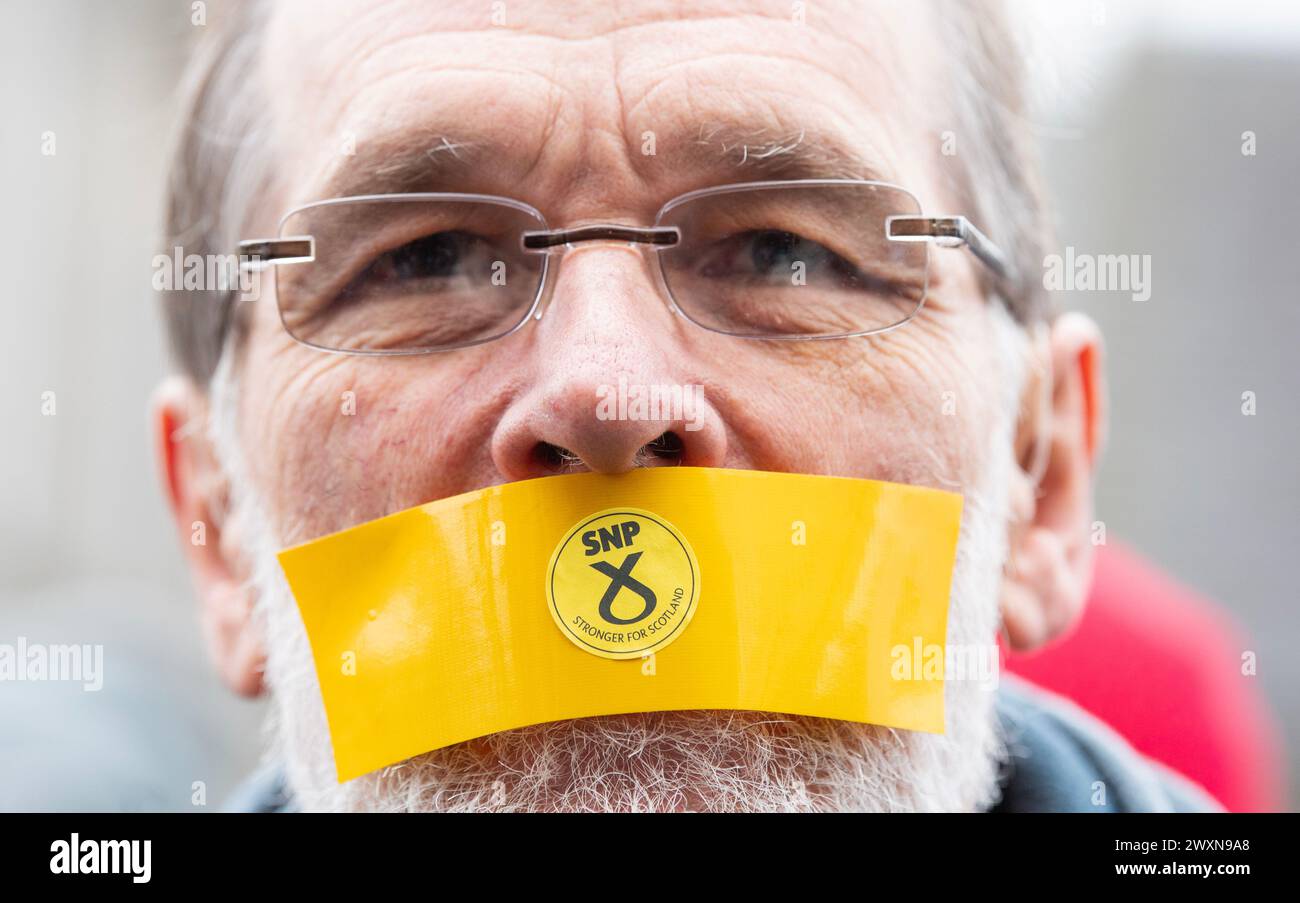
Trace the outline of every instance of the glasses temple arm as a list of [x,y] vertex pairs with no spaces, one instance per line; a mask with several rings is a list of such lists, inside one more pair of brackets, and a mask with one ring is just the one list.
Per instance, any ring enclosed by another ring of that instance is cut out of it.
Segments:
[[315,260],[314,236],[295,236],[277,239],[255,239],[239,241],[237,250],[240,269],[260,269],[272,264],[310,262]]
[[919,216],[892,216],[887,219],[887,238],[897,241],[933,241],[937,244],[948,247],[965,246],[1001,279],[1009,279],[1009,269],[1005,256],[996,245],[964,216],[933,217]]

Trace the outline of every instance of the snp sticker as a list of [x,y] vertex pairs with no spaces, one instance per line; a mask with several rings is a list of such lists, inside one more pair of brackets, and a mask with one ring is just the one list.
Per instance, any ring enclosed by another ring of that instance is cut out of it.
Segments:
[[641,657],[664,648],[682,634],[696,611],[700,584],[699,564],[691,547],[679,530],[662,518],[643,509],[617,508],[601,511],[576,524],[561,541],[552,556],[546,578],[547,599],[552,616],[563,634],[583,650],[605,658],[622,659]]

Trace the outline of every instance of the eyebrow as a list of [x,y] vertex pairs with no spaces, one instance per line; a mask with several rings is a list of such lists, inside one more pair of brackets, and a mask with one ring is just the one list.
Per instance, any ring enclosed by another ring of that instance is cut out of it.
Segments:
[[[671,173],[696,181],[707,173],[719,176],[716,184],[763,179],[856,179],[889,181],[890,168],[873,146],[853,144],[834,134],[804,128],[787,132],[752,127],[734,122],[701,123],[693,133],[690,129],[658,146],[656,155],[643,155],[638,147],[633,148],[632,164],[650,178]],[[470,179],[481,183],[485,171],[475,164],[486,158],[498,163],[506,156],[492,142],[452,137],[439,131],[418,130],[393,140],[362,141],[353,155],[343,157],[324,179],[322,191],[313,199],[442,190],[461,190]]]
[[736,124],[700,124],[697,138],[681,150],[684,161],[702,168],[733,170],[746,176],[759,175],[769,178],[812,179],[858,179],[888,181],[889,167],[873,146],[850,143],[837,135],[805,128],[785,132],[768,129],[756,129]]
[[323,191],[317,199],[376,194],[406,193],[431,190],[441,184],[449,184],[468,177],[475,169],[474,163],[484,147],[478,142],[454,139],[446,135],[419,131],[404,135],[396,140],[377,140],[360,142],[354,155],[345,156],[328,174],[323,181]]

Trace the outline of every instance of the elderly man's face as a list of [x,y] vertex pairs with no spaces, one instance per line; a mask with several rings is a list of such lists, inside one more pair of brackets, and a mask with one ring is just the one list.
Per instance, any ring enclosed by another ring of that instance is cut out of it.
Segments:
[[[614,473],[642,464],[681,464],[853,476],[929,485],[967,493],[968,511],[954,596],[954,620],[978,643],[994,639],[1009,498],[1016,488],[1015,417],[1027,355],[1023,332],[981,296],[969,255],[933,251],[929,294],[921,315],[899,330],[875,337],[804,343],[747,341],[705,331],[671,312],[642,250],[597,242],[566,253],[541,316],[497,342],[446,353],[396,359],[325,354],[295,343],[280,324],[270,292],[242,310],[247,331],[231,372],[236,390],[224,445],[240,462],[232,496],[249,502],[235,539],[263,567],[270,550],[447,495],[576,468]],[[253,234],[266,234],[287,208],[326,197],[382,191],[467,191],[516,197],[542,210],[553,227],[594,221],[647,225],[664,201],[693,189],[743,180],[852,175],[889,181],[913,190],[926,210],[961,212],[938,152],[946,105],[935,61],[944,59],[929,12],[896,4],[818,3],[804,22],[789,2],[618,3],[314,2],[276,4],[258,76],[274,127],[276,191],[259,202]],[[301,793],[318,805],[458,805],[452,794],[470,784],[528,772],[556,740],[522,732],[422,758],[425,770],[375,779],[351,797],[333,794],[319,706],[291,602],[264,600],[268,677],[280,703],[284,750]],[[695,713],[603,719],[544,728],[573,739],[572,754],[513,801],[534,805],[714,805],[707,769],[691,737],[742,734],[772,717]],[[896,784],[928,780],[898,763],[936,756],[918,746],[893,748],[889,768],[870,758],[889,734],[860,726],[795,720],[763,731],[767,746],[737,740],[732,753],[756,773],[781,761],[779,779],[829,786],[855,770],[873,794],[846,796],[854,806],[907,805]],[[703,385],[698,423],[598,419],[598,386]],[[689,786],[670,797],[648,797],[632,771],[612,760],[620,731],[636,731]],[[605,768],[627,777],[627,793],[584,797],[565,781]],[[990,732],[949,731],[951,759],[989,760]],[[967,786],[929,798],[929,805],[971,805],[989,787],[983,764]],[[853,762],[832,773],[798,774],[832,748]],[[988,705],[971,699],[970,718],[987,725]],[[262,595],[284,594],[264,571]]]
[[[865,9],[859,2],[820,7],[809,25],[793,21],[789,3],[706,3],[681,20],[667,6],[639,5],[631,16],[616,4],[505,4],[508,28],[491,27],[489,3],[377,4],[369,12],[353,3],[283,7],[270,25],[266,78],[284,186],[265,222],[297,203],[388,189],[470,191],[518,197],[543,211],[555,226],[603,220],[646,225],[663,202],[687,190],[753,178],[823,175],[811,153],[862,160],[861,170],[910,188],[932,209],[955,206],[936,185],[937,136],[925,117],[939,83],[924,75],[925,61],[941,58],[926,18]],[[1004,376],[985,303],[976,291],[968,258],[938,253],[925,315],[889,337],[813,343],[748,342],[704,331],[671,312],[642,250],[589,244],[566,256],[542,318],[503,340],[447,354],[381,361],[323,354],[295,344],[279,324],[273,303],[259,304],[240,378],[246,387],[243,439],[256,482],[293,542],[449,494],[554,472],[561,466],[549,445],[569,450],[593,470],[617,472],[631,467],[639,450],[667,431],[681,440],[677,463],[964,485],[979,467],[980,434]],[[663,421],[615,422],[597,420],[598,389],[623,377],[631,385],[704,385],[701,430]],[[392,176],[375,171],[415,149],[435,158],[420,170]],[[774,141],[799,145],[793,153],[757,161],[757,147]],[[355,417],[342,414],[345,392],[355,393]],[[653,132],[655,155],[641,152]]]

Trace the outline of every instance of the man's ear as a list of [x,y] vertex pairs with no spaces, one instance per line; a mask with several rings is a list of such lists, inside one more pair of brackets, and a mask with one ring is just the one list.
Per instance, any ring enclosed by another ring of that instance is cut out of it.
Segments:
[[229,486],[207,437],[207,397],[188,380],[171,376],[156,389],[151,402],[151,417],[157,463],[176,528],[200,600],[202,625],[209,651],[224,682],[237,693],[250,697],[259,695],[263,688],[264,651],[252,617],[255,597],[249,583],[249,573],[227,517]]
[[1046,643],[1073,625],[1082,613],[1092,576],[1093,475],[1105,440],[1106,418],[1103,347],[1100,331],[1093,321],[1079,313],[1066,313],[1057,318],[1035,352],[1040,362],[1036,376],[1028,380],[1017,448],[1020,459],[1012,490],[1012,518],[1008,566],[1003,581],[1000,613],[1012,650],[1025,651]]

